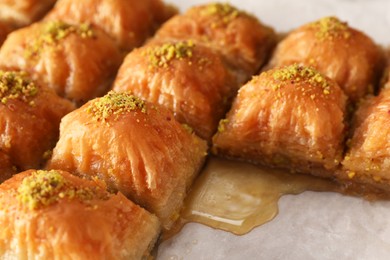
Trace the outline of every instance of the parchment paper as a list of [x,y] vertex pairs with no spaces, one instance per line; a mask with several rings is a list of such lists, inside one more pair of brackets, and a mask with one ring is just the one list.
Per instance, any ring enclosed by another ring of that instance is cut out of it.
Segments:
[[[161,244],[158,250],[157,260],[200,259],[224,260],[233,259],[297,259],[301,260],[316,259],[371,259],[375,260],[390,259],[390,201],[369,202],[359,198],[349,197],[334,193],[326,193],[306,192],[300,195],[294,196],[290,195],[282,197],[279,204],[279,214],[274,220],[258,228],[243,236],[237,236],[230,233],[214,229],[195,223],[187,224],[181,232],[171,239]],[[279,0],[230,0],[231,4],[254,14],[264,23],[270,25],[280,32],[285,32],[306,23],[328,15],[334,15],[345,21],[369,35],[378,43],[389,46],[390,40],[390,1],[382,0]],[[194,5],[211,1],[191,0],[165,0],[176,5],[183,11]]]

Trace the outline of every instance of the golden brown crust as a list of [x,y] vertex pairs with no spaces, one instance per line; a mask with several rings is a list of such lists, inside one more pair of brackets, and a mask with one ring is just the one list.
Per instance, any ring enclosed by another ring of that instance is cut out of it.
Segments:
[[[62,171],[56,171],[67,185],[61,192],[66,193],[66,189],[87,190],[93,190],[93,196],[83,200],[77,197],[68,197],[60,198],[54,203],[34,209],[29,208],[24,202],[21,195],[26,185],[33,185],[28,182],[37,171],[31,170],[16,175],[0,185],[0,251],[0,259],[55,259],[59,256],[63,259],[141,259],[149,249],[150,244],[154,242],[159,233],[159,222],[157,218],[125,198],[122,194],[112,195],[108,194],[103,187],[97,185],[95,181],[84,180]],[[53,181],[52,186],[57,184]]]
[[50,20],[61,20],[69,23],[76,24],[87,22],[101,29],[111,37],[123,51],[129,51],[136,47],[140,46],[147,38],[151,36],[158,27],[169,18],[176,13],[176,9],[171,6],[165,4],[159,0],[102,0],[85,0],[81,1],[75,0],[59,0],[53,9],[45,19]]
[[22,27],[30,24],[40,19],[54,4],[57,0],[2,0],[0,3],[0,20],[10,25],[17,27]]
[[390,123],[390,89],[384,88],[378,96],[369,98],[359,109],[356,114],[355,125],[355,130],[349,144],[349,149],[343,161],[343,171],[339,172],[339,177],[343,180],[371,185],[384,190],[389,190],[390,176],[390,161],[389,157],[390,153],[390,131],[388,127]]
[[4,181],[11,177],[12,177],[12,175],[16,173],[16,170],[14,166],[13,166],[9,157],[7,154],[0,150],[0,184]]
[[304,25],[290,33],[286,38],[279,43],[267,68],[298,63],[312,66],[337,82],[351,100],[356,102],[365,95],[373,91],[380,78],[380,74],[383,68],[384,60],[383,52],[368,36],[333,17],[326,17],[317,21]]
[[331,171],[337,168],[343,152],[343,141],[345,133],[344,119],[345,115],[346,97],[338,85],[333,81],[320,74],[311,68],[294,65],[264,72],[241,88],[231,109],[226,118],[220,122],[219,131],[213,138],[213,152],[223,156],[231,157],[271,166],[291,169],[295,171],[330,177]]
[[126,58],[119,71],[113,86],[114,91],[129,91],[153,103],[159,103],[172,111],[179,122],[189,125],[202,138],[209,140],[216,130],[219,121],[225,113],[232,98],[236,93],[238,84],[235,80],[234,76],[226,67],[219,54],[204,46],[188,41],[177,41],[161,42],[154,40],[147,45],[131,52]]
[[7,37],[10,32],[15,28],[13,27],[8,24],[4,22],[0,21],[0,46],[1,46]]
[[37,23],[25,28],[17,30],[10,34],[0,51],[0,66],[4,68],[15,68],[27,71],[36,79],[55,90],[59,95],[67,98],[73,101],[79,105],[84,103],[88,100],[106,93],[122,60],[121,54],[111,39],[98,29],[86,25],[72,26],[58,22],[45,22],[43,23]]
[[[202,166],[206,154],[207,146],[203,140],[190,133],[175,120],[172,113],[162,107],[141,101],[127,93],[117,93],[111,92],[105,97],[93,100],[63,118],[60,130],[60,139],[53,152],[53,156],[47,168],[56,169],[63,169],[84,176],[92,177],[96,176],[106,181],[110,190],[118,190],[134,201],[157,215],[165,228],[169,228],[175,220],[183,202],[184,197],[190,184]],[[124,104],[119,108],[112,108],[112,104]],[[115,102],[108,105],[109,100]]]
[[[386,87],[386,85],[390,86],[390,47],[386,47],[388,48],[383,48],[383,50],[385,58],[385,68],[382,74],[380,85],[380,88]],[[379,90],[380,92],[380,89]]]
[[185,14],[176,16],[165,23],[162,27],[156,34],[155,38],[165,39],[169,38],[185,40],[191,39],[197,42],[200,42],[222,53],[233,68],[237,70],[242,83],[259,70],[260,66],[264,64],[271,53],[272,49],[276,42],[276,35],[272,29],[260,23],[255,17],[243,12],[228,4],[213,3],[190,8]]
[[[60,121],[63,116],[74,109],[73,103],[59,97],[50,89],[31,81],[28,76],[20,76],[25,74],[17,72],[6,72],[0,71],[0,82],[1,88],[0,95],[1,99],[0,106],[0,150],[9,156],[11,164],[21,170],[33,168],[38,168],[44,160],[44,156],[46,152],[53,148],[58,138]],[[16,80],[25,79],[26,82],[31,82],[35,85],[31,90],[33,95],[27,97],[14,91],[18,86],[10,88],[9,92],[4,92],[5,86],[5,82],[11,82],[12,75],[15,75]]]

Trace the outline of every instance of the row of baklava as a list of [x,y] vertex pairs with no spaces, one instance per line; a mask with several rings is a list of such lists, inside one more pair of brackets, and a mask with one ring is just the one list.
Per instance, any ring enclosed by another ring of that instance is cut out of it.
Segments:
[[[0,156],[4,168],[15,165],[18,159],[34,155],[40,163],[42,153],[51,158],[45,170],[34,170],[18,174],[1,185],[0,210],[6,213],[0,224],[9,227],[0,232],[0,252],[6,255],[33,258],[61,256],[72,258],[90,257],[141,258],[155,241],[161,227],[169,229],[177,218],[186,193],[204,162],[210,143],[214,154],[341,180],[345,184],[365,189],[373,187],[387,191],[387,134],[383,129],[389,113],[385,89],[376,97],[366,98],[377,86],[384,64],[383,52],[367,36],[332,17],[325,18],[297,29],[280,42],[265,70],[239,89],[266,61],[276,41],[275,33],[252,16],[226,4],[210,4],[193,8],[169,20],[146,45],[129,53],[120,68],[113,85],[113,91],[100,98],[92,98],[105,94],[126,50],[119,39],[105,34],[102,21],[88,20],[88,24],[71,25],[64,22],[43,22],[10,35],[0,52],[0,61],[9,60],[3,67],[27,71],[33,78],[18,72],[2,72],[0,82],[3,108],[15,122],[4,121],[4,131],[23,137],[15,150],[15,137],[2,135],[3,145]],[[128,1],[89,1],[61,0],[47,17],[70,17],[78,22],[86,22],[85,17],[102,17],[103,3],[124,3]],[[64,114],[60,128],[60,137],[51,157],[49,145],[40,147],[44,140],[52,145],[57,140],[49,121],[57,123]],[[75,108],[72,103],[56,96],[52,90],[41,89],[41,84],[49,86],[81,107],[70,113]],[[158,218],[135,205],[121,194],[155,214]],[[20,163],[19,170],[40,166]],[[12,220],[24,212],[18,226]],[[222,119],[234,100],[226,118]],[[71,177],[67,172],[84,178]]]
[[[363,33],[350,27],[334,17],[327,17],[305,25],[288,34],[278,45],[268,65],[260,75],[255,77],[240,89],[231,109],[226,118],[220,121],[220,130],[213,138],[213,150],[215,154],[294,171],[334,179],[340,183],[344,191],[367,196],[389,196],[390,186],[390,139],[386,124],[390,118],[390,93],[387,88],[390,84],[380,86],[381,75],[386,62],[384,51]],[[388,81],[384,75],[382,83]]]
[[[32,90],[47,93],[53,91],[59,96],[67,99],[78,106],[95,97],[103,95],[108,92],[125,53],[138,46],[152,34],[160,24],[174,14],[174,9],[158,0],[138,1],[106,0],[76,1],[60,0],[43,20],[15,31],[10,34],[0,50],[0,62],[2,86],[1,93],[3,100],[2,114],[9,114],[16,109],[21,111],[2,118],[2,142],[0,147],[1,157],[4,162],[10,157],[11,164],[19,171],[42,166],[42,158],[54,145],[58,139],[58,129],[60,118],[75,108],[75,106],[51,93],[41,99],[47,103],[41,110],[40,106],[24,107],[25,103],[16,105],[10,103],[19,101],[18,96]],[[18,22],[13,22],[19,26],[26,25],[41,16],[55,2],[23,0],[14,5],[12,1],[0,5],[0,13],[12,9],[15,17],[3,20],[11,24],[13,19],[25,17]],[[43,121],[39,124],[28,126],[30,116]],[[31,11],[32,9],[41,11],[35,16]],[[34,99],[37,93],[32,92],[29,98]],[[16,135],[25,137],[18,141]],[[51,95],[58,101],[51,101]],[[12,98],[3,98],[11,94]],[[140,23],[144,26],[135,26]]]
[[[9,227],[0,232],[0,252],[8,257],[29,258],[51,258],[59,255],[63,258],[107,257],[116,259],[141,258],[155,242],[161,227],[168,230],[177,218],[185,196],[192,182],[203,165],[208,149],[207,141],[197,137],[195,133],[209,141],[239,86],[263,65],[275,42],[275,33],[269,28],[264,26],[255,18],[226,4],[212,4],[193,8],[183,15],[177,16],[168,22],[146,46],[135,50],[128,55],[119,71],[113,89],[122,92],[110,92],[100,98],[93,98],[106,92],[109,80],[115,72],[123,53],[116,50],[111,41],[92,20],[89,24],[71,25],[62,21],[42,22],[12,33],[0,50],[0,61],[8,61],[0,65],[7,70],[0,75],[6,92],[2,93],[4,114],[12,118],[4,123],[5,128],[14,127],[24,139],[18,139],[25,149],[15,146],[16,134],[8,135],[10,152],[4,149],[4,166],[15,166],[17,158],[34,155],[34,160],[16,165],[19,169],[38,168],[43,154],[51,158],[45,170],[32,170],[18,174],[0,186],[0,192],[8,195],[0,198],[0,211],[5,213],[0,220],[0,225]],[[80,10],[90,10],[93,3],[123,3],[127,1],[93,1],[87,6],[76,1],[61,0],[45,19],[51,19],[67,12],[73,16]],[[59,121],[64,114],[60,127],[60,138],[50,157],[50,147],[55,140]],[[155,214],[158,218],[125,199],[121,194]],[[53,89],[61,96],[69,99],[81,107],[75,110],[72,103],[55,95]],[[13,107],[20,107],[20,113],[14,113]],[[12,69],[27,71],[29,76],[25,72],[8,71]],[[67,172],[84,178],[72,177]],[[17,214],[19,223],[13,222]],[[42,145],[46,140],[50,145]]]
[[[96,178],[82,179],[60,170],[26,170],[40,168],[51,155],[51,151],[58,139],[60,121],[62,117],[90,99],[105,94],[108,90],[125,53],[138,46],[157,29],[160,24],[176,11],[158,0],[142,1],[117,0],[73,1],[63,0],[57,2],[54,8],[42,21],[12,32],[8,37],[1,49],[0,94],[0,120],[1,138],[0,155],[1,181],[11,178],[0,185],[0,259],[136,259],[147,258],[159,234],[161,226],[157,217],[132,202],[120,193],[114,194],[108,193],[106,184]],[[126,96],[110,103],[116,118],[122,112],[136,111],[141,104],[148,122],[142,121],[144,127],[155,134],[156,150],[160,132],[159,128],[169,133],[170,140],[177,141],[179,135],[181,144],[190,147],[197,137],[190,135],[175,121],[165,123],[168,117],[174,117],[167,111],[150,106],[135,98]],[[31,8],[43,8],[44,2],[31,1]],[[110,109],[100,108],[105,117],[111,113]],[[187,153],[172,149],[186,159]],[[30,1],[22,1],[21,6],[30,6]],[[161,153],[169,151],[161,143]],[[176,169],[166,169],[167,176]],[[128,125],[121,130],[127,135]],[[88,163],[88,155],[81,159]],[[151,183],[159,188],[161,183]],[[152,161],[156,159],[151,151]],[[144,172],[146,178],[150,175]]]

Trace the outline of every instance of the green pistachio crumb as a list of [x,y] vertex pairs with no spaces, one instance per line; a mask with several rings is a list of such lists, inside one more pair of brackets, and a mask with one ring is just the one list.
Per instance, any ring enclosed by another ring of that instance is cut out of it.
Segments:
[[224,132],[226,128],[225,125],[230,121],[227,119],[223,119],[221,120],[220,121],[218,127],[218,132]]
[[30,57],[35,55],[39,55],[44,48],[48,46],[52,46],[66,37],[71,34],[77,34],[84,38],[90,38],[94,37],[94,32],[89,24],[85,23],[81,24],[78,26],[72,25],[59,21],[49,21],[44,25],[41,33],[37,39],[31,43],[26,50],[25,55],[26,57]]
[[221,24],[228,24],[240,15],[240,11],[231,5],[227,3],[212,3],[208,5],[207,5],[201,13],[202,15],[209,16],[216,16],[219,18],[220,22],[214,22],[211,27],[216,27]]
[[335,37],[342,37],[346,38],[346,39],[350,37],[351,33],[348,26],[346,22],[341,22],[338,18],[334,17],[325,17],[308,25],[316,29],[316,37],[321,40],[327,40],[332,39]]
[[102,121],[106,122],[111,116],[117,116],[133,111],[139,111],[146,114],[146,107],[145,102],[141,99],[129,93],[120,93],[111,91],[104,96],[100,98],[98,98],[91,102],[88,108],[88,112],[92,114],[94,118],[98,121]]
[[0,71],[0,100],[2,104],[6,104],[9,100],[14,99],[18,99],[23,101],[33,106],[35,103],[30,99],[35,97],[38,93],[38,89],[34,83],[28,78],[26,73],[22,72],[6,71]]
[[142,52],[142,55],[146,55],[148,59],[149,65],[151,68],[155,67],[167,67],[171,61],[176,59],[181,60],[193,57],[193,49],[196,45],[190,40],[176,43],[166,43],[160,46],[147,47],[146,50]]
[[192,127],[187,124],[182,124],[183,128],[188,132],[192,134],[194,131]]
[[302,82],[307,82],[314,86],[318,86],[322,88],[323,94],[328,95],[330,94],[330,84],[328,80],[321,74],[312,67],[301,66],[296,64],[288,66],[276,70],[272,72],[272,76],[275,81],[271,87],[275,90],[279,89],[289,82],[293,81],[297,83]]
[[37,170],[23,180],[17,191],[18,191],[18,200],[29,209],[32,210],[51,205],[63,199],[67,199],[71,200],[76,199],[82,202],[89,201],[95,198],[107,199],[107,196],[97,196],[96,191],[87,187],[77,187],[66,180],[62,174],[55,170]]

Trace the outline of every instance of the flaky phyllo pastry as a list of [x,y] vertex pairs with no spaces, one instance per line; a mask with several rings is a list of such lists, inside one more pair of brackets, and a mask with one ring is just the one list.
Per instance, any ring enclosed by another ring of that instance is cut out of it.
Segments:
[[163,39],[192,40],[203,44],[217,52],[221,53],[226,60],[227,64],[236,72],[240,83],[243,83],[260,69],[270,55],[272,49],[276,42],[276,33],[269,27],[264,25],[255,17],[226,3],[213,3],[193,7],[188,10],[182,15],[178,15],[166,22],[156,34],[156,38]]
[[295,64],[296,63],[314,67],[320,72],[334,80],[335,80],[352,102],[356,102],[368,93],[372,93],[379,79],[383,65],[383,54],[380,48],[365,34],[349,26],[335,17],[325,17],[317,21],[306,24],[288,34],[278,45],[267,68],[278,66]]
[[236,90],[238,85],[234,76],[224,63],[219,54],[202,45],[197,44],[191,41],[170,41],[168,42],[153,42],[130,53],[126,58],[119,71],[113,87],[114,91],[130,91],[136,95],[154,103],[159,103],[173,111],[177,120],[188,125],[194,129],[196,134],[205,139],[210,139],[217,129],[218,121],[223,117]]
[[119,71],[113,87],[114,91],[129,91],[153,103],[159,103],[172,111],[179,122],[187,124],[201,137],[209,141],[217,129],[218,121],[224,116],[241,83],[245,81],[264,64],[275,42],[275,33],[269,28],[263,25],[254,17],[245,13],[228,4],[221,4],[215,3],[192,8],[183,15],[178,15],[168,21],[146,45],[130,53],[126,58]]
[[0,185],[0,259],[119,259],[141,259],[147,255],[157,238],[160,228],[158,218],[133,203],[120,193],[116,194],[111,194],[106,191],[104,184],[96,180],[89,181],[81,179],[65,171],[29,170],[16,175]]
[[57,94],[73,101],[79,105],[95,97],[100,96],[107,92],[110,85],[122,60],[122,57],[114,42],[103,32],[96,28],[87,24],[73,25],[62,22],[55,21],[44,22],[36,23],[30,26],[13,32],[9,36],[0,50],[0,67],[8,69],[18,69],[27,71],[36,79],[55,90]]
[[296,65],[292,65],[267,71],[255,77],[241,88],[226,119],[221,120],[218,133],[213,137],[213,149],[214,153],[232,158],[238,158],[265,165],[290,169],[300,172],[309,173],[320,176],[330,177],[339,164],[342,157],[345,132],[346,96],[336,82],[321,74],[313,68]]
[[93,100],[62,118],[60,129],[60,138],[53,152],[53,156],[48,166],[52,169],[62,169],[90,179],[96,177],[105,181],[111,191],[120,191],[134,201],[158,216],[165,228],[169,228],[177,217],[187,191],[190,185],[200,169],[207,153],[207,147],[206,142],[196,136],[188,126],[182,125],[175,121],[172,113],[159,105],[146,102],[126,92],[122,93],[110,92],[103,97]]
[[32,23],[38,20],[55,4],[56,0],[2,0],[0,3],[0,21],[9,25],[15,28],[23,27]]
[[[57,140],[59,132],[59,124],[62,117],[74,109],[74,106],[68,101],[57,96],[53,90],[30,79],[27,73],[14,71],[0,71],[0,156],[3,168],[9,168],[18,171],[42,167],[46,156],[54,146]],[[0,180],[3,179],[7,171],[0,173]]]
[[115,41],[122,51],[127,52],[143,44],[145,40],[151,36],[160,25],[177,12],[175,8],[162,2],[161,0],[94,0],[84,0],[80,1],[74,0],[58,0],[55,6],[44,19],[46,20],[63,21],[72,24],[77,24],[88,23],[102,30]]
[[354,131],[352,136],[348,143],[348,149],[343,161],[343,170],[338,173],[338,176],[347,182],[353,184],[373,186],[382,190],[388,193],[390,180],[390,132],[387,126],[390,122],[390,90],[387,85],[387,88],[381,90],[380,94],[375,97],[369,97],[362,103],[359,109],[355,114]]
[[378,87],[384,65],[383,51],[366,35],[334,17],[326,17],[302,26],[291,32],[277,44],[278,35],[271,28],[263,24],[254,16],[225,3],[212,3],[193,7],[183,14],[176,14],[177,9],[158,0],[99,0],[17,1],[0,2],[0,24],[0,43],[7,37],[0,51],[0,259],[147,259],[162,229],[169,230],[178,219],[186,196],[206,159],[209,144],[214,155],[331,179],[361,195],[373,192],[390,193],[390,140],[387,126],[390,121],[390,82],[382,89]]

